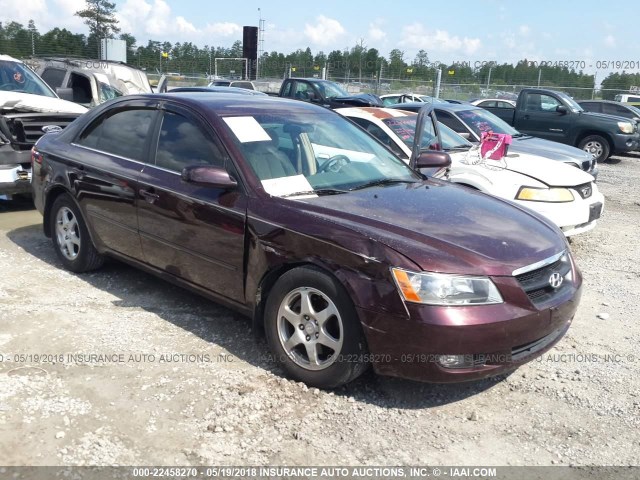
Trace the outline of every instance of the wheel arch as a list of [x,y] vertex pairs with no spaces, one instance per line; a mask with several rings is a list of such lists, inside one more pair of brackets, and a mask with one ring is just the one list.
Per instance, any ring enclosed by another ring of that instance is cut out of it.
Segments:
[[589,136],[596,135],[601,137],[607,141],[609,148],[609,152],[612,152],[614,144],[612,139],[609,134],[601,131],[593,130],[586,130],[581,132],[576,136],[576,140],[574,145],[579,148],[579,144],[586,138]]
[[264,313],[267,300],[273,287],[282,276],[289,271],[298,268],[308,268],[317,270],[333,278],[343,287],[354,304],[354,291],[348,280],[347,275],[342,274],[340,269],[334,270],[320,262],[308,259],[306,260],[294,261],[273,266],[263,274],[257,289],[254,302],[254,309],[252,321],[252,330],[255,336],[259,337],[264,336],[265,322]]
[[43,216],[43,230],[46,237],[51,238],[52,234],[50,227],[50,223],[49,219],[52,205],[58,197],[64,194],[68,194],[72,198],[78,207],[77,202],[69,190],[64,186],[59,184],[50,188],[46,193],[44,205]]

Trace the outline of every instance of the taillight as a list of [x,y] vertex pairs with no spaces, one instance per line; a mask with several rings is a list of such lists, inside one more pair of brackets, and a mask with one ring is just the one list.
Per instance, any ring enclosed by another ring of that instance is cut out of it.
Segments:
[[43,160],[44,156],[44,155],[37,151],[35,147],[34,146],[31,150],[31,161],[32,165],[36,163],[41,165]]

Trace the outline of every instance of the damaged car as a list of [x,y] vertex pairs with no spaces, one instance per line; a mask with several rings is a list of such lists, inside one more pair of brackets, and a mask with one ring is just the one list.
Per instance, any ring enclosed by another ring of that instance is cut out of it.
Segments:
[[[99,269],[107,256],[121,260],[236,310],[252,319],[252,331],[265,333],[273,358],[290,377],[316,387],[331,388],[350,382],[372,365],[377,373],[433,382],[452,382],[479,379],[515,369],[551,348],[562,338],[572,322],[581,294],[582,278],[562,232],[544,217],[506,201],[421,175],[416,169],[448,165],[452,161],[445,152],[423,150],[421,134],[417,134],[410,167],[367,133],[338,113],[311,103],[257,96],[183,93],[123,97],[93,109],[62,132],[43,136],[32,152],[34,203],[43,216],[43,226],[62,265],[73,273]],[[418,133],[428,122],[438,134],[435,116],[425,109],[418,117]]]
[[10,199],[15,195],[31,195],[31,161],[30,150],[39,138],[47,132],[61,130],[87,110],[84,107],[61,99],[31,70],[23,62],[6,55],[0,55],[0,198]]
[[125,95],[152,93],[151,86],[145,72],[122,62],[80,58],[52,57],[34,57],[27,60],[29,64],[47,84],[63,98],[90,108],[105,102],[105,101]]

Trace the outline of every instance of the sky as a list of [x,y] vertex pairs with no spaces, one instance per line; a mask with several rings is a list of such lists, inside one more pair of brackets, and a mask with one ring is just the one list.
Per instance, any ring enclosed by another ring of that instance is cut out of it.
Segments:
[[[430,60],[443,62],[468,61],[472,66],[483,61],[512,62],[525,58],[537,62],[573,61],[590,73],[600,70],[613,70],[598,64],[602,59],[635,62],[635,70],[640,71],[640,45],[635,24],[628,21],[618,8],[605,9],[603,1],[585,0],[578,2],[540,0],[526,4],[497,0],[446,2],[404,1],[401,5],[390,1],[370,0],[366,3],[329,0],[314,2],[257,1],[253,0],[210,2],[198,0],[115,0],[121,31],[133,34],[141,45],[150,39],[174,43],[190,41],[200,46],[230,46],[235,40],[242,40],[242,25],[257,25],[260,15],[265,21],[264,50],[286,53],[309,46],[313,52],[350,48],[362,41],[367,48],[376,48],[385,56],[394,48],[404,51],[404,59],[410,62],[420,48],[426,50]],[[83,7],[85,0],[0,0],[0,20],[4,23],[14,20],[26,24],[32,18],[42,33],[56,26],[65,27],[75,33],[86,33],[87,29],[74,13]]]

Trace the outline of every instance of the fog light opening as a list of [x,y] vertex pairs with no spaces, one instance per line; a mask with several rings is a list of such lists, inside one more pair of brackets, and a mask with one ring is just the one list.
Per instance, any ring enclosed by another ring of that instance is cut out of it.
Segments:
[[469,368],[474,366],[474,360],[473,355],[438,355],[437,361],[439,365],[445,368]]

